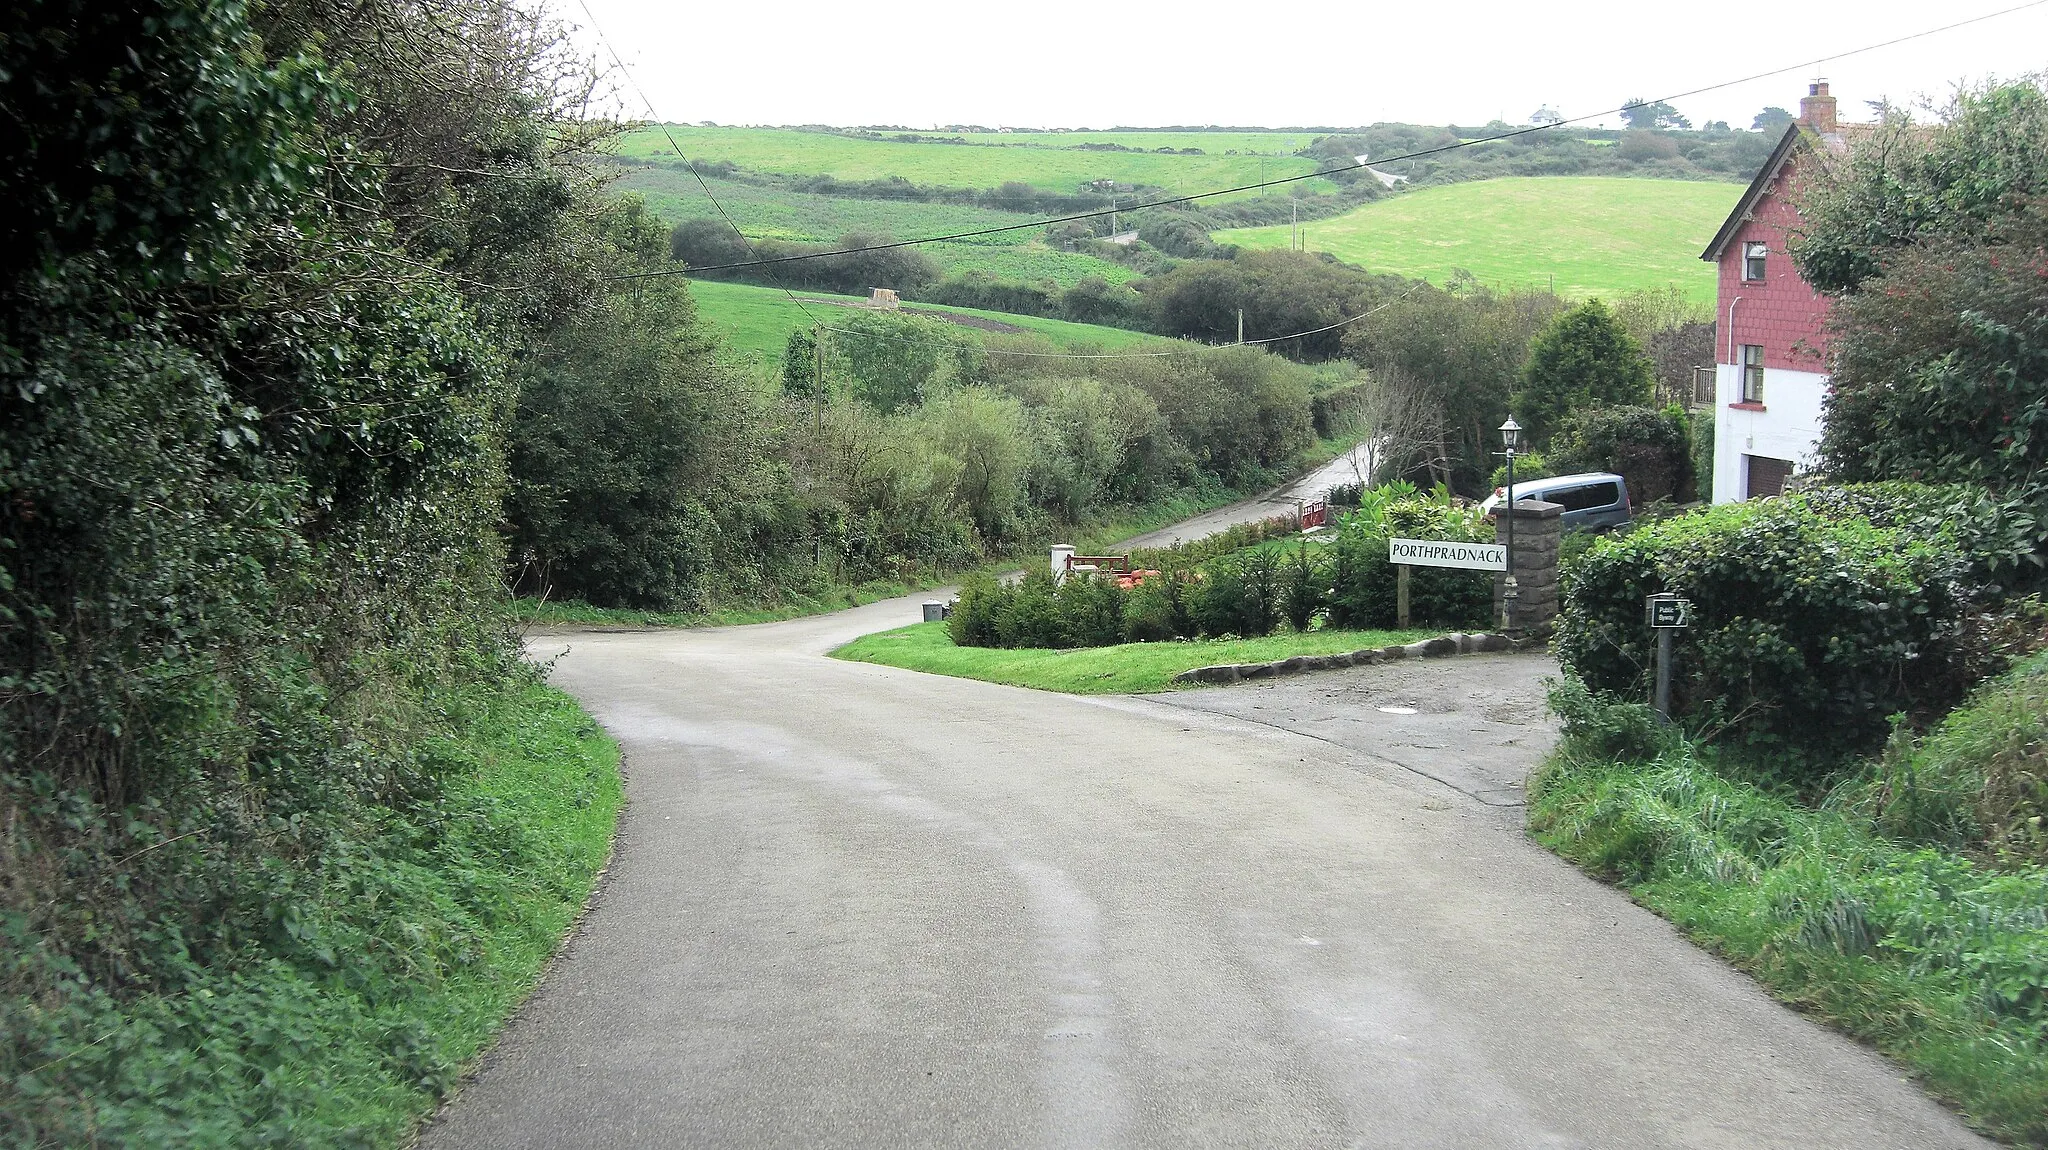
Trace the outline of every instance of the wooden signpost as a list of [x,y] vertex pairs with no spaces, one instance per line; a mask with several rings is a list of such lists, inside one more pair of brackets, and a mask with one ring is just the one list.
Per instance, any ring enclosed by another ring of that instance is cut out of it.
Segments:
[[1507,548],[1501,544],[1393,538],[1389,540],[1389,560],[1396,566],[1397,584],[1397,626],[1404,630],[1410,627],[1410,568],[1414,565],[1485,571],[1503,571],[1507,569]]

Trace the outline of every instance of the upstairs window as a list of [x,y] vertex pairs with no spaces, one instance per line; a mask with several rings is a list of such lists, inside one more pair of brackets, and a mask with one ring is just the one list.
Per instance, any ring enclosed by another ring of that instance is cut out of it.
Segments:
[[1756,404],[1763,403],[1764,367],[1764,348],[1760,345],[1741,345],[1742,402]]
[[1762,281],[1766,276],[1767,243],[1759,241],[1751,241],[1744,244],[1743,277],[1744,281]]

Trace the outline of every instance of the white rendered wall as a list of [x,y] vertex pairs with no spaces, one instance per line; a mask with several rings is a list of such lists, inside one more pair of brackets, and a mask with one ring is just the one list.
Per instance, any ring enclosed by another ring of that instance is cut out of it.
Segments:
[[1746,455],[1792,460],[1798,473],[1811,468],[1821,431],[1822,404],[1829,378],[1825,374],[1784,369],[1765,369],[1763,411],[1732,407],[1741,400],[1741,366],[1723,363],[1717,366],[1715,458],[1712,490],[1714,503],[1736,502],[1748,498]]

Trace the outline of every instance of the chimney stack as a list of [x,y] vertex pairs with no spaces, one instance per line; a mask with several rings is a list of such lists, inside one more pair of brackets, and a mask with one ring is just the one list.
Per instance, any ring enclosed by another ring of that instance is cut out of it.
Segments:
[[1828,134],[1837,131],[1837,100],[1829,94],[1829,84],[1823,80],[1809,84],[1809,94],[1802,98],[1800,105],[1800,121],[1817,133]]

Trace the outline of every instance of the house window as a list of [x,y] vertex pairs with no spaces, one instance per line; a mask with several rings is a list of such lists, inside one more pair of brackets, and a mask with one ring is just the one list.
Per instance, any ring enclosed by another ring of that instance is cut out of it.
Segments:
[[1767,244],[1763,242],[1753,241],[1744,244],[1743,280],[1748,281],[1760,281],[1765,278],[1766,268]]
[[1744,403],[1759,404],[1763,403],[1764,371],[1764,348],[1760,345],[1741,345],[1742,399]]

